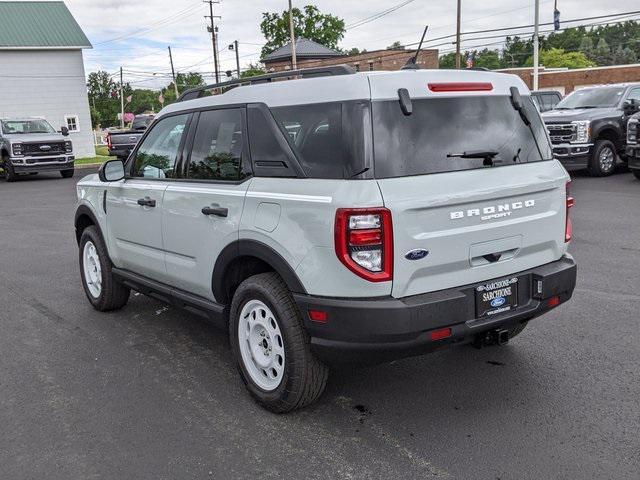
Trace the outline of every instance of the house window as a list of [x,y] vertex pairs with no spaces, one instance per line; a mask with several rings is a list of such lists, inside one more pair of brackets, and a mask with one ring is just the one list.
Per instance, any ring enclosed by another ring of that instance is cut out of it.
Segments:
[[70,132],[78,132],[79,130],[79,120],[77,115],[68,115],[64,117],[68,128]]
[[369,71],[373,71],[374,70],[373,63],[374,62],[369,62]]
[[360,65],[359,63],[355,63],[354,65],[356,72],[359,72],[360,70]]

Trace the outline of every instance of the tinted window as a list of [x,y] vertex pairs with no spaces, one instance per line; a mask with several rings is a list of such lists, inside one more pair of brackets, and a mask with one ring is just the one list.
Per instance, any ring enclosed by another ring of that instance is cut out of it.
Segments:
[[513,107],[509,96],[482,96],[478,97],[423,99],[413,100],[413,115],[407,116],[403,115],[398,101],[387,101],[373,102],[375,174],[378,178],[436,173],[479,168],[484,168],[484,158],[459,158],[460,154],[472,152],[497,152],[493,159],[495,167],[543,160],[553,158],[542,121],[532,101],[524,96],[526,109],[535,136]]
[[289,160],[289,156],[285,149],[289,147],[282,140],[282,136],[277,128],[273,130],[269,119],[265,117],[265,113],[257,108],[248,108],[249,140],[251,155],[253,162],[259,165],[264,163],[273,164],[276,166],[287,167]]
[[241,168],[243,149],[243,126],[241,109],[224,109],[223,110],[207,111],[201,113],[194,140],[187,176],[193,179],[236,180],[241,179]]
[[271,108],[275,118],[300,161],[305,172],[310,178],[350,178],[364,170],[368,164],[366,144],[370,141],[370,114],[368,102],[353,101],[317,104]]
[[640,102],[640,88],[635,88],[631,90],[627,98],[629,100],[635,100],[638,102]]
[[622,97],[625,89],[621,87],[599,87],[597,88],[586,88],[574,91],[557,104],[556,109],[563,109],[594,108],[603,107],[612,107],[616,106]]
[[168,117],[161,119],[151,130],[142,143],[136,153],[133,176],[149,178],[172,178],[174,175],[174,170],[186,124],[189,115],[185,114]]

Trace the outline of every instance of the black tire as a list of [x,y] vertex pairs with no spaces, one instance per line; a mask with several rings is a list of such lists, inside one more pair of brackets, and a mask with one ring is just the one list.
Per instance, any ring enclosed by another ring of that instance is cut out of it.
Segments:
[[528,324],[528,321],[525,321],[509,329],[509,338],[510,340],[514,338],[518,335],[525,329]]
[[64,178],[69,178],[73,177],[74,173],[74,169],[67,169],[69,170],[64,170],[60,171],[61,176]]
[[[101,235],[96,226],[89,226],[82,233],[79,248],[79,257],[80,271],[83,287],[88,299],[94,308],[99,311],[112,311],[122,308],[128,301],[130,294],[130,289],[116,281],[112,273],[112,264],[109,258],[107,250]],[[95,247],[99,258],[101,275],[101,289],[98,297],[92,294],[88,285],[84,268],[84,253],[85,245],[90,241]]]
[[[324,391],[328,377],[328,368],[315,357],[310,349],[310,339],[303,326],[298,309],[287,287],[276,273],[263,273],[249,278],[240,284],[234,295],[231,306],[229,327],[232,351],[236,361],[241,377],[250,393],[257,402],[266,409],[275,413],[283,413],[302,408],[316,401]],[[283,373],[278,386],[269,391],[263,389],[252,379],[244,362],[240,348],[238,328],[242,310],[250,301],[262,302],[273,312],[283,339],[285,360]]]
[[[606,140],[597,140],[593,148],[591,158],[589,162],[588,169],[590,174],[595,177],[603,177],[611,175],[615,172],[617,157],[616,148],[612,141]],[[611,154],[613,158],[611,162]]]
[[15,172],[13,167],[9,161],[10,160],[6,160],[3,164],[3,168],[6,182],[14,182],[17,180],[18,176]]
[[639,180],[640,180],[640,169],[636,169],[632,170],[633,175]]

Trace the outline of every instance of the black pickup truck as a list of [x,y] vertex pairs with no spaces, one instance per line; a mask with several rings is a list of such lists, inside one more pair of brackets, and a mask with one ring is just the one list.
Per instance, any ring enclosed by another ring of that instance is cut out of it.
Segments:
[[542,114],[550,136],[555,157],[559,159],[567,169],[571,170],[587,168],[592,176],[607,176],[614,172],[618,161],[626,161],[627,157],[625,152],[627,123],[632,114],[637,113],[640,102],[640,83],[634,84],[613,84],[579,89],[567,96],[552,110]]
[[123,161],[127,159],[130,153],[138,142],[148,127],[154,119],[154,115],[138,115],[134,118],[131,129],[123,131],[110,132],[107,136],[107,144],[110,156],[115,156]]
[[639,113],[632,116],[629,120],[627,130],[627,150],[626,152],[628,160],[628,165],[634,176],[640,180],[640,113]]

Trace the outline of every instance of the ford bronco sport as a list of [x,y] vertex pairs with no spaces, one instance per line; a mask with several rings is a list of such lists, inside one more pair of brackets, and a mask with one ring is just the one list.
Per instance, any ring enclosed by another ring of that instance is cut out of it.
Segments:
[[475,71],[352,72],[346,67],[280,73],[216,85],[222,94],[207,96],[205,88],[184,93],[181,101],[163,109],[125,163],[115,159],[77,184],[78,204],[75,222],[82,282],[89,301],[100,312],[123,308],[132,289],[222,322],[227,328],[240,375],[254,398],[270,411],[285,412],[307,405],[319,397],[327,383],[328,365],[344,362],[381,362],[462,344],[503,344],[520,333],[530,320],[569,300],[576,283],[576,265],[566,249],[571,238],[569,175],[554,158],[543,122],[524,83],[517,76]]

